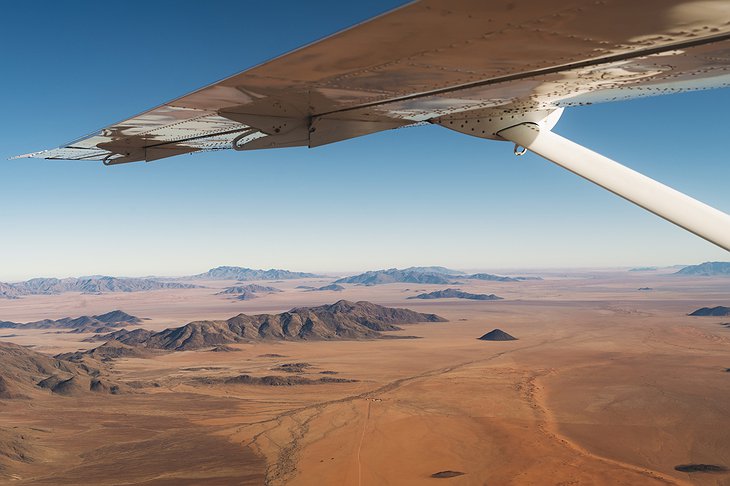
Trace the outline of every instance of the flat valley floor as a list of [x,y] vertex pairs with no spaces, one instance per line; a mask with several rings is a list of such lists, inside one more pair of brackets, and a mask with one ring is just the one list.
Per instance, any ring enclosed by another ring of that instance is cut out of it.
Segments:
[[[414,339],[317,342],[272,342],[234,345],[236,352],[176,351],[147,359],[125,358],[110,363],[115,380],[135,385],[128,394],[67,397],[42,393],[30,400],[0,400],[0,483],[66,485],[283,485],[730,485],[730,472],[680,472],[677,465],[706,464],[730,468],[730,325],[730,317],[691,317],[686,314],[702,306],[730,305],[730,278],[679,278],[656,272],[617,272],[545,275],[545,281],[479,282],[449,287],[477,293],[496,293],[503,301],[409,300],[417,292],[444,289],[443,285],[399,284],[348,287],[342,292],[306,292],[296,286],[328,284],[332,279],[265,282],[285,291],[249,301],[235,301],[214,293],[233,282],[206,282],[209,288],[100,295],[65,294],[0,301],[0,320],[27,321],[107,312],[116,308],[147,319],[141,327],[158,330],[199,319],[226,318],[241,313],[281,312],[297,306],[361,300],[441,315],[450,322],[405,325],[391,336],[418,336]],[[299,375],[314,378],[331,375],[356,382],[285,386],[206,383],[204,379],[245,373],[255,376],[282,374],[271,370],[284,363],[309,363]],[[31,346],[36,351],[53,354],[99,345],[81,341],[89,335],[43,330],[0,329],[0,340]],[[497,327],[520,339],[506,342],[479,341],[477,337]]]

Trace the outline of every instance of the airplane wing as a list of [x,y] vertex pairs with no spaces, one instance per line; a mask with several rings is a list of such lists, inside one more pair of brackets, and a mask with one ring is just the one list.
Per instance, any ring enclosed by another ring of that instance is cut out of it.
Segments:
[[420,122],[444,122],[465,111],[498,117],[526,111],[549,111],[564,107],[730,85],[730,2],[673,0],[605,0],[588,2],[584,0],[425,0],[414,2],[325,39],[235,75],[52,150],[46,150],[22,156],[51,159],[102,160],[108,164],[155,160],[185,153],[232,148],[238,150],[301,146],[311,147]]
[[514,142],[517,156],[527,149],[730,251],[730,216],[557,135],[551,131],[565,107],[703,89],[730,86],[730,0],[421,0],[404,6],[349,29],[208,86],[58,148],[20,156],[52,159],[101,160],[107,165],[154,160],[191,152],[226,149],[242,150],[321,145],[422,122],[437,124],[473,136]]

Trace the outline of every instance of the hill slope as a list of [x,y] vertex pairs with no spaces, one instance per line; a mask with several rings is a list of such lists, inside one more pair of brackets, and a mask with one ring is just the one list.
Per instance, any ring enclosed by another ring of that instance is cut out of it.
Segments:
[[685,267],[674,273],[674,275],[687,276],[730,276],[730,262],[707,262],[697,265],[692,265]]
[[500,329],[495,329],[478,338],[479,340],[490,341],[507,341],[516,340],[518,339],[505,332]]
[[414,296],[408,297],[408,299],[433,299],[454,298],[474,300],[482,300],[486,301],[491,300],[502,300],[502,298],[494,294],[475,294],[462,291],[458,289],[446,289],[428,293],[424,293]]
[[52,393],[72,396],[84,394],[93,391],[118,391],[118,387],[101,377],[101,372],[97,369],[62,360],[30,350],[25,347],[5,342],[0,342],[0,369],[2,373],[0,381],[0,399],[11,399],[20,398],[37,393],[43,388],[50,390]]
[[107,292],[134,292],[165,289],[174,289],[195,288],[195,285],[173,282],[165,282],[154,279],[144,278],[134,278],[102,276],[85,277],[60,279],[54,278],[36,278],[25,281],[10,284],[6,283],[0,283],[0,298],[16,298],[28,295],[54,295],[69,292],[100,293]]
[[119,358],[148,358],[155,352],[148,349],[128,345],[115,340],[110,340],[95,348],[84,351],[70,352],[57,355],[56,358],[77,363],[88,363],[90,359],[104,362]]
[[82,316],[74,318],[66,317],[56,320],[48,319],[26,323],[18,323],[7,321],[0,321],[0,328],[33,329],[69,329],[73,332],[109,332],[116,328],[139,324],[143,321],[139,318],[128,314],[120,310],[116,310],[104,314],[91,316]]
[[393,268],[385,270],[370,271],[360,274],[335,280],[335,284],[344,283],[368,285],[375,285],[393,283],[445,284],[454,284],[455,278],[503,282],[515,282],[527,280],[543,280],[539,277],[511,277],[482,273],[473,274],[469,275],[442,267],[412,267],[404,269]]
[[334,284],[348,283],[352,284],[375,285],[394,283],[446,284],[452,283],[453,279],[452,275],[425,270],[419,267],[412,267],[412,268],[400,270],[395,268],[385,270],[369,271],[361,274],[343,278],[336,280]]
[[228,287],[222,291],[217,293],[216,295],[230,295],[239,300],[250,300],[256,298],[261,294],[268,293],[274,293],[283,292],[280,289],[273,287],[254,284],[249,284],[247,285],[240,285]]
[[219,295],[234,294],[232,295],[247,293],[270,293],[283,292],[280,289],[273,287],[254,284],[248,284],[246,285],[240,285],[227,287],[216,294]]
[[381,337],[381,332],[401,329],[396,325],[421,322],[445,322],[444,318],[431,314],[423,314],[406,309],[390,308],[366,302],[352,302],[341,300],[334,304],[305,308],[296,308],[280,314],[238,315],[227,320],[215,321],[196,321],[183,326],[154,333],[140,329],[133,331],[120,330],[99,338],[115,339],[125,344],[143,346],[150,348],[183,351],[234,343],[264,340],[326,340],[349,339],[373,339]]
[[346,288],[342,286],[334,283],[331,284],[327,285],[317,288],[312,288],[307,291],[342,291]]
[[689,316],[712,316],[716,317],[721,316],[730,316],[730,307],[721,306],[717,306],[712,308],[706,307],[700,308],[689,314]]
[[264,270],[233,266],[220,266],[211,269],[206,272],[188,277],[189,279],[210,280],[237,280],[241,281],[264,280],[280,280],[319,277],[319,275],[301,272],[292,272],[287,270],[275,269]]

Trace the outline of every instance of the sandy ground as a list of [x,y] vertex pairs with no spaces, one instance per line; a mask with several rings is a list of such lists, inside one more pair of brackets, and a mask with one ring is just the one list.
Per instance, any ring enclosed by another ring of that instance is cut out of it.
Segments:
[[[371,287],[349,286],[344,292],[306,292],[294,287],[329,283],[318,280],[265,283],[286,290],[250,301],[234,301],[214,293],[232,282],[207,282],[210,288],[125,294],[47,296],[0,302],[0,320],[31,320],[107,312],[115,308],[149,319],[141,326],[157,330],[201,318],[224,318],[240,313],[277,312],[297,306],[330,303],[340,299],[363,300],[443,315],[451,322],[409,325],[396,334],[418,336],[422,339],[345,342],[296,342],[237,345],[239,352],[217,353],[205,351],[173,353],[149,359],[123,359],[113,363],[116,379],[147,385],[136,394],[74,398],[44,396],[32,401],[0,401],[0,427],[24,432],[37,459],[0,472],[0,480],[15,478],[14,484],[190,484],[401,485],[434,484],[474,485],[671,484],[730,485],[730,473],[678,473],[675,465],[697,463],[730,466],[730,372],[730,329],[720,325],[730,319],[686,316],[700,306],[729,305],[730,279],[680,279],[655,272],[585,272],[577,276],[557,271],[544,280],[515,283],[480,282],[454,286],[467,291],[499,294],[505,301],[406,300],[420,290],[432,291],[446,286],[398,284]],[[311,363],[304,376],[317,379],[325,370],[358,382],[287,387],[199,384],[195,377],[277,374],[275,365],[294,362]],[[53,353],[87,347],[79,335],[1,329],[0,339],[33,346],[36,350]],[[520,339],[512,342],[483,342],[474,338],[499,327]],[[441,470],[464,473],[448,479],[430,477]]]

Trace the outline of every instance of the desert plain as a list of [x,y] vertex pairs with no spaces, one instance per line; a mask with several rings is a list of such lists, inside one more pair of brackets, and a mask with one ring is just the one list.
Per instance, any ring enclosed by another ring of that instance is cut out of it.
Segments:
[[[468,281],[456,287],[469,292],[500,295],[505,300],[487,301],[455,299],[421,300],[407,297],[448,287],[443,285],[399,283],[369,286],[347,285],[343,291],[307,291],[300,286],[324,286],[334,279],[323,278],[257,282],[284,290],[243,302],[216,293],[234,281],[200,282],[201,288],[90,295],[77,293],[0,300],[0,320],[21,322],[98,314],[117,309],[145,319],[138,327],[158,331],[202,319],[224,319],[239,314],[279,313],[297,307],[329,304],[340,300],[363,301],[442,316],[449,321],[406,324],[384,334],[404,339],[269,341],[230,344],[223,350],[174,351],[143,357],[123,357],[105,362],[109,378],[122,385],[121,393],[87,393],[60,395],[41,388],[21,398],[0,399],[0,484],[105,485],[424,485],[730,485],[730,325],[730,317],[688,317],[697,308],[730,304],[730,277],[675,277],[664,271],[568,270],[539,273],[544,279],[515,282]],[[0,339],[50,356],[99,346],[87,334],[45,329],[0,329]],[[225,381],[242,373],[256,377],[275,375],[309,378],[313,383],[276,386]],[[511,341],[482,341],[477,338],[496,327],[519,339]],[[683,465],[714,465],[718,470],[681,470]],[[342,378],[339,382],[320,381],[321,376]]]

